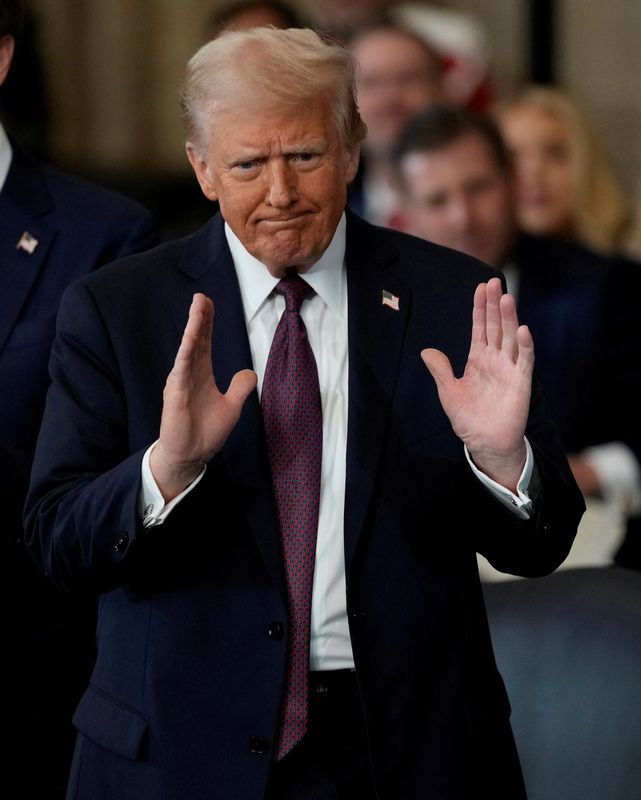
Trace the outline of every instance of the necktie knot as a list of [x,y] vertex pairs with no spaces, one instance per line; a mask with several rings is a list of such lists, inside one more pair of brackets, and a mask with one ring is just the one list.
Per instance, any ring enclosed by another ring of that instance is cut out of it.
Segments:
[[286,306],[286,310],[290,312],[299,313],[304,300],[315,292],[298,274],[294,273],[280,280],[274,290],[285,298]]

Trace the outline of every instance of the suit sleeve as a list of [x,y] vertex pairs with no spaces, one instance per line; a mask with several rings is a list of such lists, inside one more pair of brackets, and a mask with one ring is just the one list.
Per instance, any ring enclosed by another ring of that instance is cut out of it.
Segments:
[[520,520],[494,498],[476,481],[471,488],[471,499],[478,512],[476,519],[481,521],[474,525],[476,548],[499,571],[526,577],[535,577],[550,573],[561,564],[569,552],[585,505],[571,473],[554,425],[551,419],[539,385],[535,379],[526,435],[532,447],[536,467],[538,488],[533,514],[529,520]]
[[138,534],[137,500],[143,451],[130,454],[125,391],[120,380],[117,362],[106,326],[87,287],[81,282],[71,286],[64,295],[58,319],[58,332],[52,351],[50,366],[52,382],[36,451],[30,489],[25,509],[25,543],[46,575],[63,588],[107,588],[122,582],[124,561]]

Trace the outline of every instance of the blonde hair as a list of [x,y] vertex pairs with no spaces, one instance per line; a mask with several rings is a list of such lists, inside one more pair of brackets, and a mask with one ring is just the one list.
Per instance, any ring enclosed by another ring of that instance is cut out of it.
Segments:
[[526,106],[533,108],[554,118],[564,126],[569,140],[571,161],[573,168],[573,206],[570,210],[571,217],[570,222],[576,239],[591,248],[609,253],[620,247],[623,234],[629,222],[630,214],[626,198],[619,186],[603,145],[591,121],[576,101],[560,89],[533,85],[526,88],[499,109],[499,118],[504,113]]
[[366,128],[359,114],[355,97],[355,62],[348,50],[340,43],[323,39],[311,29],[280,29],[263,27],[246,30],[227,30],[201,48],[189,61],[181,95],[184,127],[188,144],[202,151],[215,124],[211,121],[217,111],[231,103],[236,107],[245,102],[249,113],[256,110],[256,104],[263,96],[291,106],[293,114],[301,103],[327,102],[344,147],[353,148],[365,138]]
[[624,253],[631,258],[641,262],[641,187],[639,185],[636,202],[633,214],[633,218],[624,243]]

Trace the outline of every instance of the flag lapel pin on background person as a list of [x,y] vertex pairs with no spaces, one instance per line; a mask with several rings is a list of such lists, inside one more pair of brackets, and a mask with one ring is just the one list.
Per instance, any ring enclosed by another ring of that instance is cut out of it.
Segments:
[[38,245],[38,240],[31,234],[27,231],[24,231],[21,236],[17,243],[16,248],[18,250],[22,250],[26,252],[31,255],[35,250]]

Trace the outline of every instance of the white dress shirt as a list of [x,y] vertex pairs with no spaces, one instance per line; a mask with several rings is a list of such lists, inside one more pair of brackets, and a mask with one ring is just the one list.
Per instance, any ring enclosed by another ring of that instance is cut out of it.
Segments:
[[[301,276],[316,292],[302,304],[301,314],[317,364],[323,417],[323,446],[318,534],[312,598],[310,664],[311,670],[333,670],[354,667],[347,617],[343,529],[346,473],[348,387],[347,284],[344,262],[346,222],[343,215],[330,245],[319,261]],[[269,351],[278,322],[285,307],[284,297],[272,292],[278,281],[263,264],[248,253],[229,227],[224,228],[238,277],[252,356],[260,393]],[[196,485],[204,472],[178,497],[166,505],[149,469],[151,445],[143,460],[143,482],[139,506],[145,527],[161,524],[178,502]],[[516,495],[481,474],[470,461],[473,470],[496,497],[522,517],[529,517],[531,504],[526,488],[531,477],[533,460],[528,443],[528,457]]]
[[12,157],[12,149],[5,131],[2,125],[0,123],[0,191],[2,191],[10,166]]

